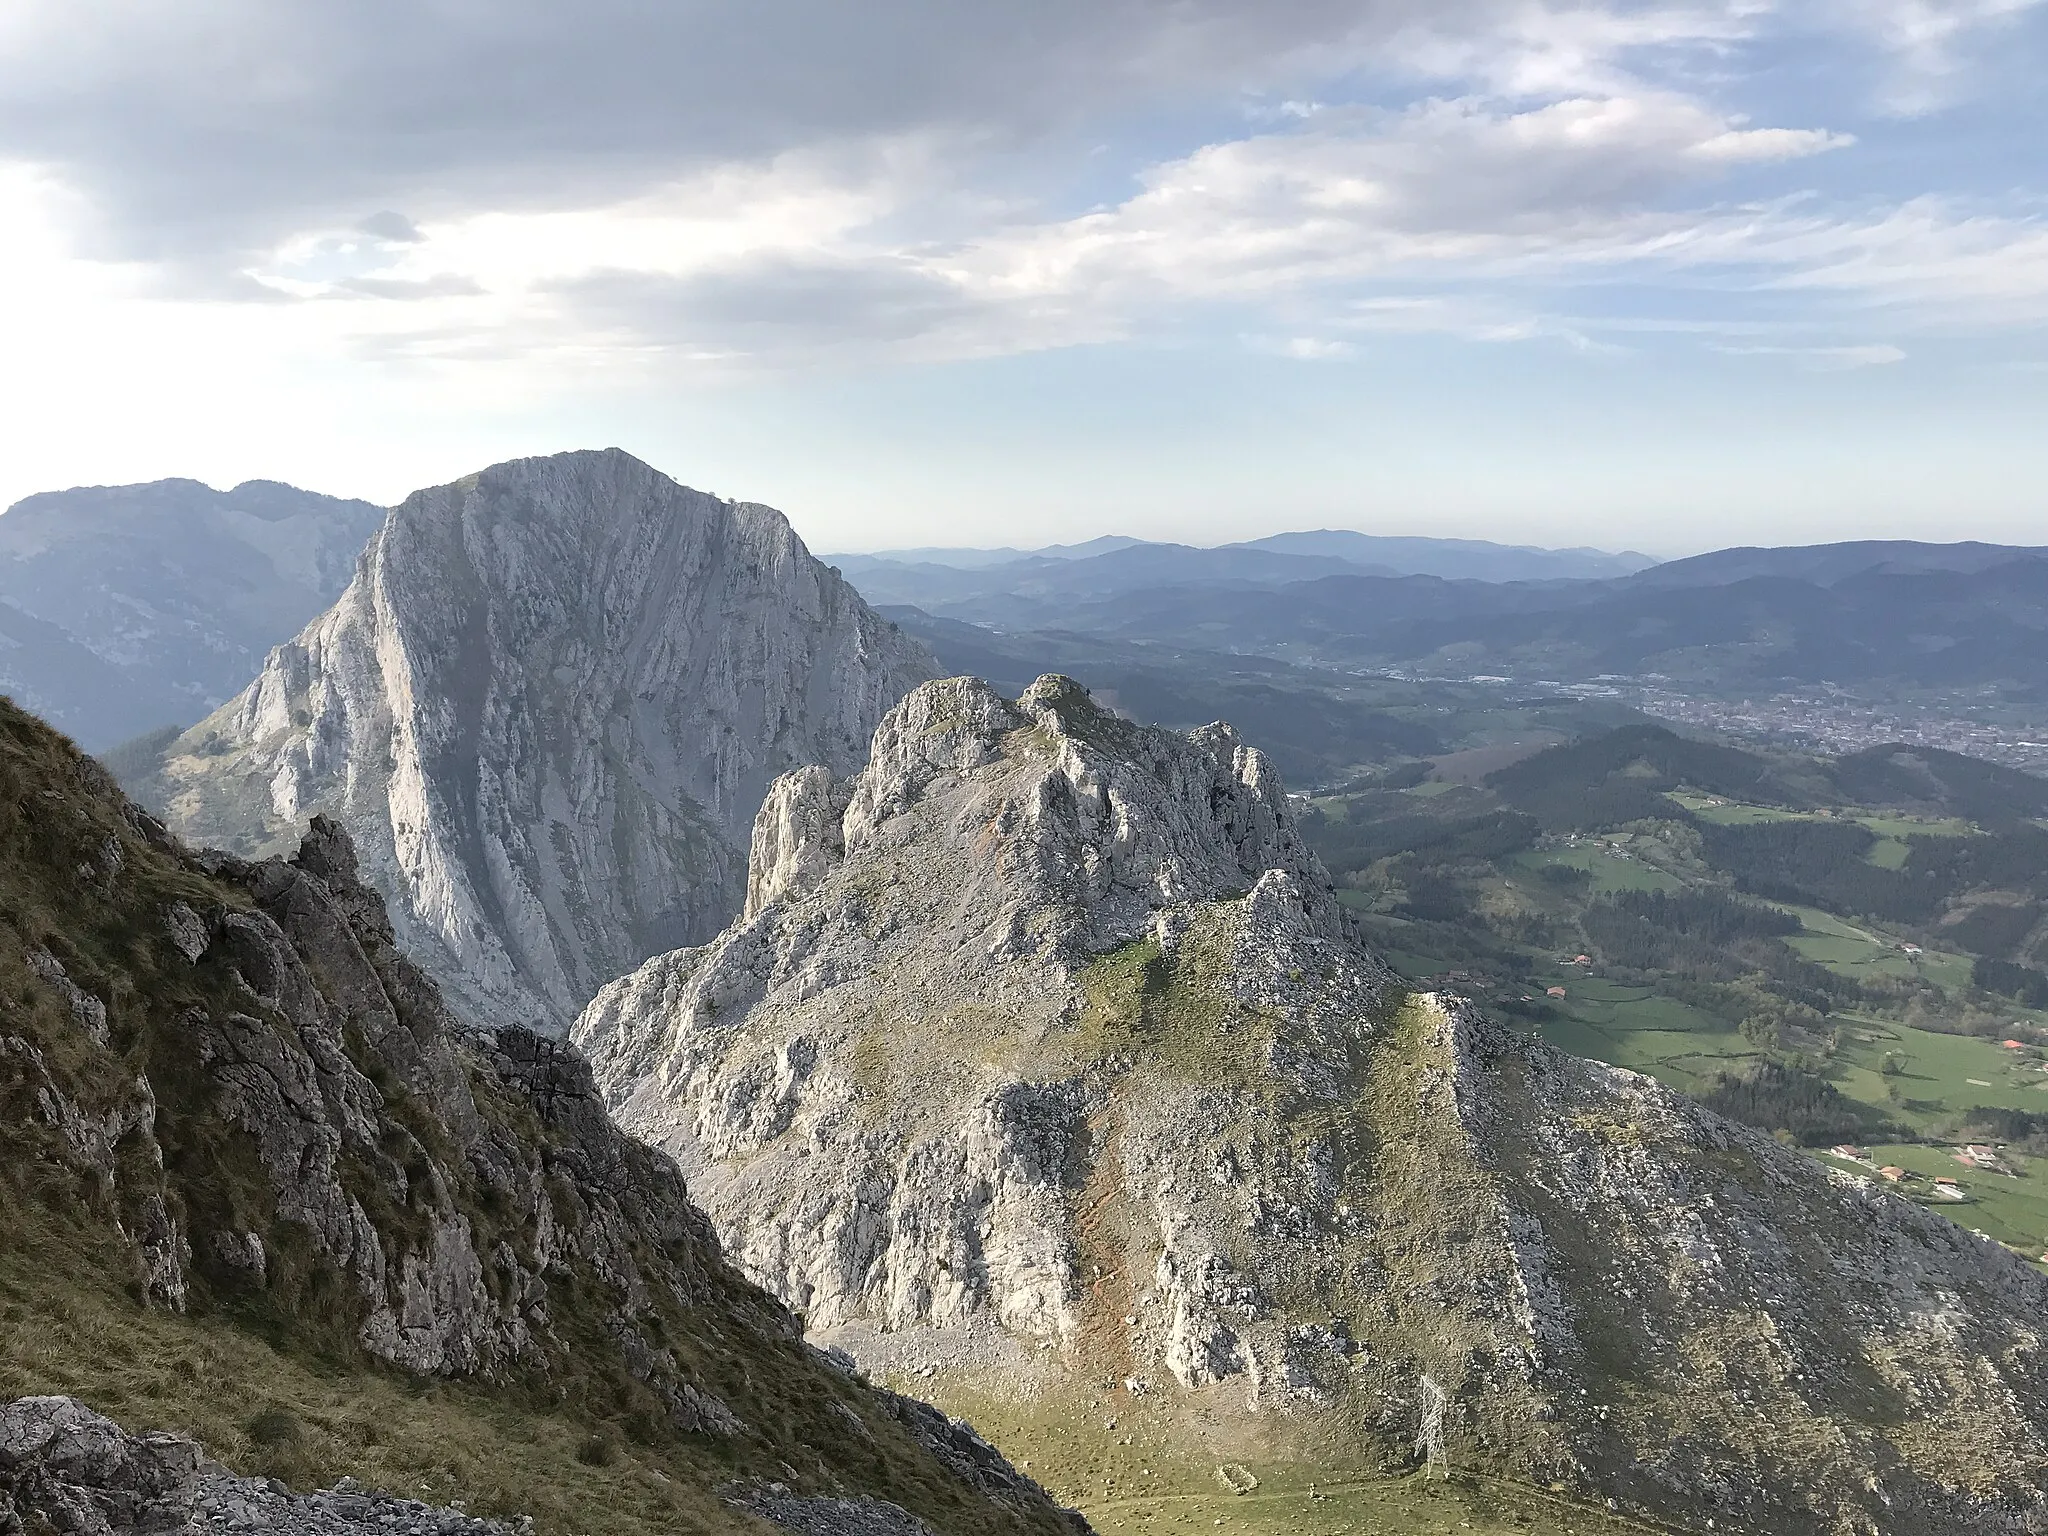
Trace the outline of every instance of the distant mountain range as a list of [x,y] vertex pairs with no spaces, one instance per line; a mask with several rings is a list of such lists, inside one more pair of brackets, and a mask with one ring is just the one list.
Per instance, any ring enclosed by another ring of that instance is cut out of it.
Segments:
[[1146,542],[1123,535],[1105,535],[1076,544],[1046,546],[1029,550],[1010,547],[917,547],[880,551],[869,554],[833,554],[822,557],[834,561],[885,561],[898,564],[947,566],[963,569],[978,569],[1030,558],[1080,559]]
[[1630,584],[1639,587],[1718,586],[1755,578],[1779,578],[1829,586],[1854,576],[1947,573],[1974,574],[2020,560],[2048,557],[2048,547],[1996,545],[1973,541],[1943,544],[1908,541],[1851,541],[1831,544],[1769,548],[1736,547],[1667,562],[1639,573]]
[[1498,582],[1609,579],[1629,575],[1658,564],[1652,557],[1632,551],[1615,553],[1584,547],[1561,549],[1504,545],[1487,541],[1370,535],[1347,530],[1319,530],[1283,533],[1225,548],[1256,550],[1343,561],[1364,568],[1398,575],[1420,575]]
[[248,683],[268,651],[335,599],[350,578],[363,545],[385,516],[382,508],[256,480],[222,493],[194,480],[172,479],[137,485],[81,488],[30,496],[0,516],[0,690],[42,714],[91,750],[100,750],[154,728],[191,722]]
[[[1761,681],[2032,686],[2048,656],[2048,547],[1868,540],[1787,548],[1735,548],[1659,563],[1645,555],[1321,530],[1294,531],[1213,548],[1113,536],[1036,548],[917,547],[828,557],[863,597],[937,647],[943,663],[1020,686],[1053,664],[1122,690],[1099,662],[1163,645],[1194,658],[1259,657],[1353,671],[1388,667],[1426,676],[1498,675],[1566,680],[1655,673],[1688,683],[1744,685]],[[221,492],[189,479],[80,489],[31,496],[0,517],[0,690],[39,711],[129,777],[146,776],[168,739],[239,691],[280,646],[341,595],[384,509],[256,480]],[[1358,727],[1317,724],[1299,757],[1288,729],[1274,743],[1297,775],[1317,778],[1325,750]],[[1160,716],[1183,723],[1247,701],[1188,697]]]
[[1349,571],[1288,579],[1288,571],[1331,558],[1272,547],[1214,550],[1140,545],[1072,562],[1022,562],[935,577],[901,568],[851,572],[851,579],[900,621],[924,630],[935,620],[964,621],[1015,636],[1039,631],[1112,642],[1247,653],[1347,668],[1393,667],[1441,677],[1486,674],[1557,679],[1653,674],[1702,683],[1769,681],[2034,686],[2048,663],[2048,548],[1870,541],[1796,548],[1728,550],[1648,567],[1614,579],[1491,581]]
[[1334,575],[1425,576],[1492,583],[1582,581],[1623,578],[1655,565],[1649,556],[1584,549],[1554,550],[1473,541],[1373,536],[1342,529],[1281,533],[1254,541],[1209,548],[1108,536],[1085,544],[1031,550],[918,549],[828,556],[874,602],[912,605],[937,612],[953,606],[996,602],[1014,619],[1051,621],[1070,602],[1108,599],[1169,584],[1227,588],[1272,588]]

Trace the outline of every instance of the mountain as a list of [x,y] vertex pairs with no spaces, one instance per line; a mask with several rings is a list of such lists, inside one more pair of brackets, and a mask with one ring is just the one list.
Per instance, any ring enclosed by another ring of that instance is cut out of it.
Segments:
[[936,664],[808,553],[779,512],[690,491],[616,449],[513,461],[411,496],[389,514],[340,600],[294,640],[277,648],[245,691],[165,748],[160,766],[132,786],[185,837],[253,854],[288,847],[305,815],[329,812],[349,825],[409,951],[475,1016],[560,1032],[600,984],[653,954],[715,934],[744,895],[746,834],[770,781],[798,763],[858,764],[877,720]]
[[1031,557],[975,568],[935,564],[910,565],[870,558],[846,561],[842,568],[867,600],[878,605],[908,605],[965,618],[1004,623],[1057,624],[1062,613],[1077,603],[1113,601],[1123,594],[1179,584],[1222,588],[1278,586],[1357,569],[1344,560],[1249,549],[1209,549],[1175,544],[1135,543],[1084,557]]
[[945,605],[1001,602],[1000,609],[952,616],[998,618],[1005,622],[1056,622],[1060,604],[1176,585],[1215,587],[1273,586],[1327,576],[1367,574],[1388,577],[1415,575],[1490,583],[1585,581],[1625,577],[1655,564],[1648,556],[1583,549],[1552,550],[1468,540],[1376,536],[1345,530],[1296,531],[1209,549],[1107,536],[1081,544],[1036,550],[912,549],[830,557],[871,602],[943,610]]
[[1256,736],[1290,784],[1314,785],[1347,779],[1359,763],[1398,756],[1432,756],[1449,750],[1436,718],[1415,718],[1425,710],[1398,714],[1355,695],[1359,680],[1344,674],[1298,667],[1260,656],[1146,646],[1053,631],[1002,634],[957,620],[938,619],[915,608],[895,607],[878,610],[929,646],[946,672],[979,677],[1012,696],[1049,671],[1076,676],[1108,707],[1142,722],[1188,729],[1224,716]]
[[1918,745],[1888,744],[1841,757],[1830,766],[1830,777],[1840,792],[1854,801],[1958,817],[2001,831],[2018,823],[2048,817],[2048,781],[2039,776],[1958,753]]
[[[289,1500],[284,1493],[351,1477],[549,1532],[868,1530],[880,1536],[1072,1532],[1076,1525],[979,1439],[926,1406],[871,1389],[802,1340],[796,1319],[729,1266],[671,1162],[620,1133],[604,1114],[586,1065],[556,1043],[523,1031],[469,1032],[402,951],[340,828],[317,819],[289,860],[191,854],[121,796],[103,771],[36,719],[0,706],[0,1351],[0,1523],[13,1530],[89,1533],[249,1529],[446,1529],[446,1514],[337,1486],[333,1499]],[[190,1440],[128,1437],[61,1394],[103,1407],[128,1427],[195,1432],[261,1483],[203,1470]]]
[[1358,567],[1395,574],[1499,582],[1612,579],[1627,576],[1658,565],[1652,557],[1631,551],[1614,553],[1587,548],[1557,549],[1503,545],[1486,541],[1370,535],[1348,530],[1319,530],[1278,534],[1228,547],[1342,559]]
[[1105,535],[1076,544],[1047,546],[1028,550],[1015,548],[917,547],[885,550],[862,554],[828,554],[821,557],[849,571],[863,564],[879,562],[898,564],[949,566],[967,570],[1029,558],[1065,559],[1084,558],[1146,542],[1122,535]]
[[1013,704],[969,678],[925,684],[880,725],[868,766],[850,780],[813,767],[779,781],[756,824],[745,915],[710,945],[661,957],[601,991],[573,1030],[621,1123],[676,1156],[740,1266],[804,1313],[814,1336],[985,1420],[1059,1424],[1075,1482],[1195,1469],[1240,1490],[1285,1477],[1336,1485],[1421,1460],[1606,1500],[1625,1512],[1752,1531],[2017,1532],[2048,1519],[2048,1370],[2040,1328],[2048,1280],[2006,1249],[1693,1104],[1644,1077],[1561,1054],[1497,1024],[1454,996],[1410,994],[1359,940],[1262,755],[1220,725],[1185,736],[1120,720],[1065,679],[1044,677]]
[[1972,541],[1944,544],[1897,540],[1868,540],[1809,546],[1732,548],[1667,562],[1635,574],[1630,584],[1639,587],[1722,586],[1757,577],[1779,578],[1830,586],[1848,577],[1867,574],[1916,575],[1940,572],[1974,574],[2014,562],[2048,557],[2048,548],[1995,545]]
[[1767,681],[1903,684],[1947,688],[1996,683],[2030,686],[2048,659],[2048,560],[2023,559],[1974,572],[1865,570],[1824,585],[1787,576],[1753,576],[1714,587],[1640,587],[1627,583],[1551,610],[1459,613],[1325,643],[1324,650],[1435,669],[1455,656],[1458,668],[1558,677],[1653,673],[1720,686]]
[[80,488],[28,497],[0,518],[0,689],[53,720],[95,750],[155,728],[199,719],[244,685],[272,646],[286,639],[333,601],[349,580],[362,547],[384,517],[382,508],[256,480],[220,493],[196,481],[176,479],[130,486]]
[[1492,583],[1421,576],[1332,575],[1268,586],[1166,581],[1106,594],[1077,589],[1057,604],[1025,585],[940,597],[921,605],[935,617],[970,621],[1011,631],[1045,630],[1127,644],[1237,651],[1338,668],[1396,668],[1427,676],[1501,675],[1555,680],[1650,674],[1715,688],[1782,682],[1898,685],[1949,688],[1994,684],[2032,688],[2048,660],[2048,559],[2021,557],[1973,570],[1867,568],[1821,581],[1786,575],[1746,575],[1722,585],[1651,585],[1641,576],[1613,582]]

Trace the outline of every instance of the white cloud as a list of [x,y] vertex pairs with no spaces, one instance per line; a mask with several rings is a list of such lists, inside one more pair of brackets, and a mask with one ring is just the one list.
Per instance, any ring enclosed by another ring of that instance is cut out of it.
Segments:
[[1331,338],[1303,336],[1288,338],[1275,344],[1269,344],[1270,349],[1283,356],[1303,361],[1337,361],[1355,357],[1358,349],[1351,343]]
[[1920,115],[1948,105],[1964,90],[1964,79],[1974,62],[1973,55],[2001,32],[2043,4],[2045,0],[1828,0],[1820,14],[1824,22],[1870,39],[1890,57],[1891,67],[1880,85],[1880,99],[1889,110],[1907,116]]
[[1236,298],[1311,285],[1420,274],[1461,275],[1540,262],[1617,260],[1640,254],[1699,216],[1655,211],[1658,202],[1734,165],[1800,158],[1840,147],[1848,140],[1821,130],[1748,128],[1678,96],[1646,94],[1625,98],[1573,99],[1515,112],[1478,100],[1432,101],[1390,118],[1367,113],[1328,114],[1307,130],[1215,144],[1147,173],[1143,191],[1114,209],[994,238],[950,257],[953,269],[980,286],[1019,293],[1080,292],[1137,302],[1162,296]]
[[1908,353],[1891,343],[1844,346],[1716,346],[1713,350],[1729,355],[1785,358],[1817,371],[1845,371],[1904,362]]
[[[487,408],[591,387],[893,360],[943,360],[1118,340],[1194,321],[1302,360],[1347,356],[1366,336],[1401,332],[1600,349],[1632,327],[1570,297],[1585,284],[1661,285],[1668,331],[1727,291],[1804,307],[1786,356],[1882,361],[1859,323],[1895,337],[1922,328],[2048,323],[2048,233],[2031,210],[1904,194],[1845,206],[1814,189],[1857,143],[1840,125],[1720,105],[1768,39],[1796,25],[1866,39],[1909,80],[1962,90],[1972,50],[2036,0],[1693,0],[1187,0],[1048,0],[1031,7],[964,7],[933,0],[768,0],[651,8],[630,0],[418,7],[388,0],[278,7],[255,0],[135,0],[116,29],[52,0],[23,0],[0,16],[0,318],[14,370],[0,400],[25,440],[60,413],[119,409],[129,431],[170,436],[201,399],[279,432],[292,378],[333,393],[365,385]],[[1135,155],[1129,141],[1152,142],[1158,122],[1231,122],[1238,136]],[[1121,142],[1105,123],[1146,120]]]

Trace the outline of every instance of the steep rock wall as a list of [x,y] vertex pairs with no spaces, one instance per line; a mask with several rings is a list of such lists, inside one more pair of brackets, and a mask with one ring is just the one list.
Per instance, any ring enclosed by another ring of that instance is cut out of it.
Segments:
[[308,814],[332,814],[350,828],[407,948],[476,1016],[559,1034],[598,986],[650,955],[713,935],[740,907],[746,888],[746,833],[772,779],[805,762],[854,768],[878,719],[936,665],[807,552],[779,512],[691,491],[614,449],[515,461],[410,497],[391,513],[335,607],[274,653],[250,687],[172,745],[158,778],[136,787],[181,835],[251,855],[287,849]]

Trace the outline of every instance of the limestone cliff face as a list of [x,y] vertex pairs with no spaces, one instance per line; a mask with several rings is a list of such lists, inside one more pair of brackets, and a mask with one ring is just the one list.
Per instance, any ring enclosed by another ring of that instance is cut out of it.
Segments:
[[391,513],[336,606],[271,655],[256,682],[173,745],[157,780],[137,787],[182,835],[252,855],[287,848],[308,814],[332,813],[355,834],[370,879],[389,898],[401,941],[474,1015],[559,1033],[599,985],[650,955],[712,935],[742,905],[748,828],[772,779],[806,762],[851,770],[881,714],[937,669],[923,648],[877,616],[829,569],[811,558],[779,512],[688,490],[617,450],[514,461],[412,496]]
[[1626,1507],[1771,1531],[2005,1531],[2048,1525],[2038,1491],[2048,1470],[2047,1282],[2017,1258],[1915,1206],[1847,1182],[1636,1075],[1563,1056],[1484,1019],[1455,998],[1411,997],[1356,939],[1261,756],[1221,726],[1184,737],[1119,721],[1064,679],[1043,679],[1013,705],[970,679],[926,684],[880,724],[868,766],[850,781],[812,770],[781,781],[757,824],[747,914],[710,945],[661,957],[601,991],[572,1032],[624,1124],[676,1155],[739,1264],[877,1372],[912,1370],[939,1396],[1021,1393],[1041,1403],[1165,1415],[1220,1462],[1289,1453],[1353,1471],[1434,1455],[1614,1499]]

